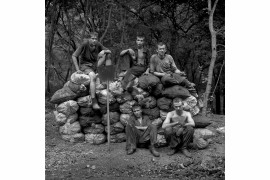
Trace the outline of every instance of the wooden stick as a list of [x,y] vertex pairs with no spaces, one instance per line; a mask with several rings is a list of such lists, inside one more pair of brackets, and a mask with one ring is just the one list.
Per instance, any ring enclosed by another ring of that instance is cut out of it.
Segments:
[[109,80],[107,80],[107,125],[108,129],[107,133],[108,147],[108,151],[110,151],[110,124],[109,109]]

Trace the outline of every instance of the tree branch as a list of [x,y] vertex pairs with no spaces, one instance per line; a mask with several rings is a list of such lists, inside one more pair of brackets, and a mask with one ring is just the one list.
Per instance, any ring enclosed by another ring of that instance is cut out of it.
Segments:
[[108,22],[108,23],[105,31],[100,39],[101,44],[102,43],[104,38],[105,37],[110,26],[111,18],[111,14],[113,5],[112,7],[112,4],[109,11]]

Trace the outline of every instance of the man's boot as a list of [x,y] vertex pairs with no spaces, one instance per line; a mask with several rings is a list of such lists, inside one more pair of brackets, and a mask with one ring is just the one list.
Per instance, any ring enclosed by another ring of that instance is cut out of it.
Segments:
[[127,150],[127,155],[129,155],[133,154],[136,150],[137,149],[131,148]]
[[187,157],[191,158],[192,157],[188,150],[185,148],[183,150],[182,148],[182,153]]
[[149,149],[150,149],[150,151],[155,157],[159,157],[160,156],[159,152],[156,151],[155,147],[151,145]]
[[172,156],[172,155],[176,154],[177,150],[174,148],[170,148],[170,150],[167,154],[168,156]]
[[97,102],[97,99],[96,98],[92,98],[92,108],[96,110],[99,109],[100,109],[100,107]]

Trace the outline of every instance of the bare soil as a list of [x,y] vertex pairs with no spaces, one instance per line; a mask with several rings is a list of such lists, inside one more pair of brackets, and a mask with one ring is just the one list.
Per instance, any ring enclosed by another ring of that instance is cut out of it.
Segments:
[[110,151],[109,152],[107,143],[99,145],[92,145],[88,143],[72,143],[62,140],[58,130],[58,127],[55,121],[53,113],[53,105],[46,103],[46,110],[45,114],[46,126],[45,130],[46,134],[45,149],[45,165],[46,169],[45,171],[46,179],[95,179],[99,180],[108,179],[113,180],[138,179],[142,180],[155,179],[203,179],[207,180],[216,179],[225,179],[225,134],[216,133],[216,128],[225,126],[225,116],[219,115],[211,115],[209,118],[212,124],[206,128],[214,131],[216,134],[207,148],[202,150],[193,149],[189,150],[192,154],[192,158],[187,158],[182,154],[180,152],[172,156],[168,156],[167,153],[169,151],[168,147],[163,147],[156,149],[160,152],[161,156],[157,158],[153,156],[148,149],[142,148],[137,148],[137,151],[131,155],[126,155],[125,146],[125,142],[121,143],[111,143]]

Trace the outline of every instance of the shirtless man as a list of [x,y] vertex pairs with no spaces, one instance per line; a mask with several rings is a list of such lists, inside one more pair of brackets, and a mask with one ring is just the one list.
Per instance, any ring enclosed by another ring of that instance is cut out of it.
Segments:
[[[97,41],[98,35],[99,34],[95,32],[91,32],[88,39],[83,42],[76,50],[73,54],[72,57],[73,63],[77,72],[79,73],[83,73],[89,75],[90,79],[90,91],[89,93],[91,96],[93,104],[93,109],[100,109],[99,104],[98,106],[97,100],[95,96],[96,90],[95,92],[95,88],[96,74],[97,68],[100,64],[104,63],[106,54],[110,54],[111,52],[108,48],[104,47],[101,43]],[[78,57],[80,62],[78,65]],[[97,60],[99,59],[100,61]]]
[[185,86],[193,96],[198,97],[197,93],[194,87],[196,85],[195,84],[190,82],[183,76],[181,75],[185,75],[185,73],[180,71],[176,66],[176,65],[171,55],[167,54],[165,54],[166,52],[166,45],[161,42],[157,44],[157,54],[152,55],[150,59],[150,72],[157,76],[161,78],[161,83],[162,81],[163,85],[168,78],[166,77],[173,77],[169,78],[171,82],[173,78],[174,83],[174,84],[178,84],[182,86]]
[[142,34],[138,34],[136,39],[136,43],[137,47],[133,49],[130,48],[122,51],[120,54],[120,56],[122,56],[127,53],[129,53],[131,56],[132,60],[131,64],[131,68],[128,70],[127,71],[122,82],[122,85],[125,90],[128,84],[134,77],[134,76],[138,77],[142,75],[143,74],[149,74],[149,51],[144,46],[145,40],[145,36]]
[[170,156],[174,154],[180,149],[185,156],[187,157],[191,157],[191,155],[188,151],[187,148],[188,144],[192,142],[193,138],[194,130],[193,128],[195,125],[194,121],[191,116],[190,112],[184,111],[183,109],[183,105],[184,105],[181,99],[176,97],[173,101],[173,105],[175,110],[168,113],[164,122],[163,123],[162,128],[165,129],[165,136],[166,140],[169,144],[170,149],[172,150],[167,154],[170,155]]

